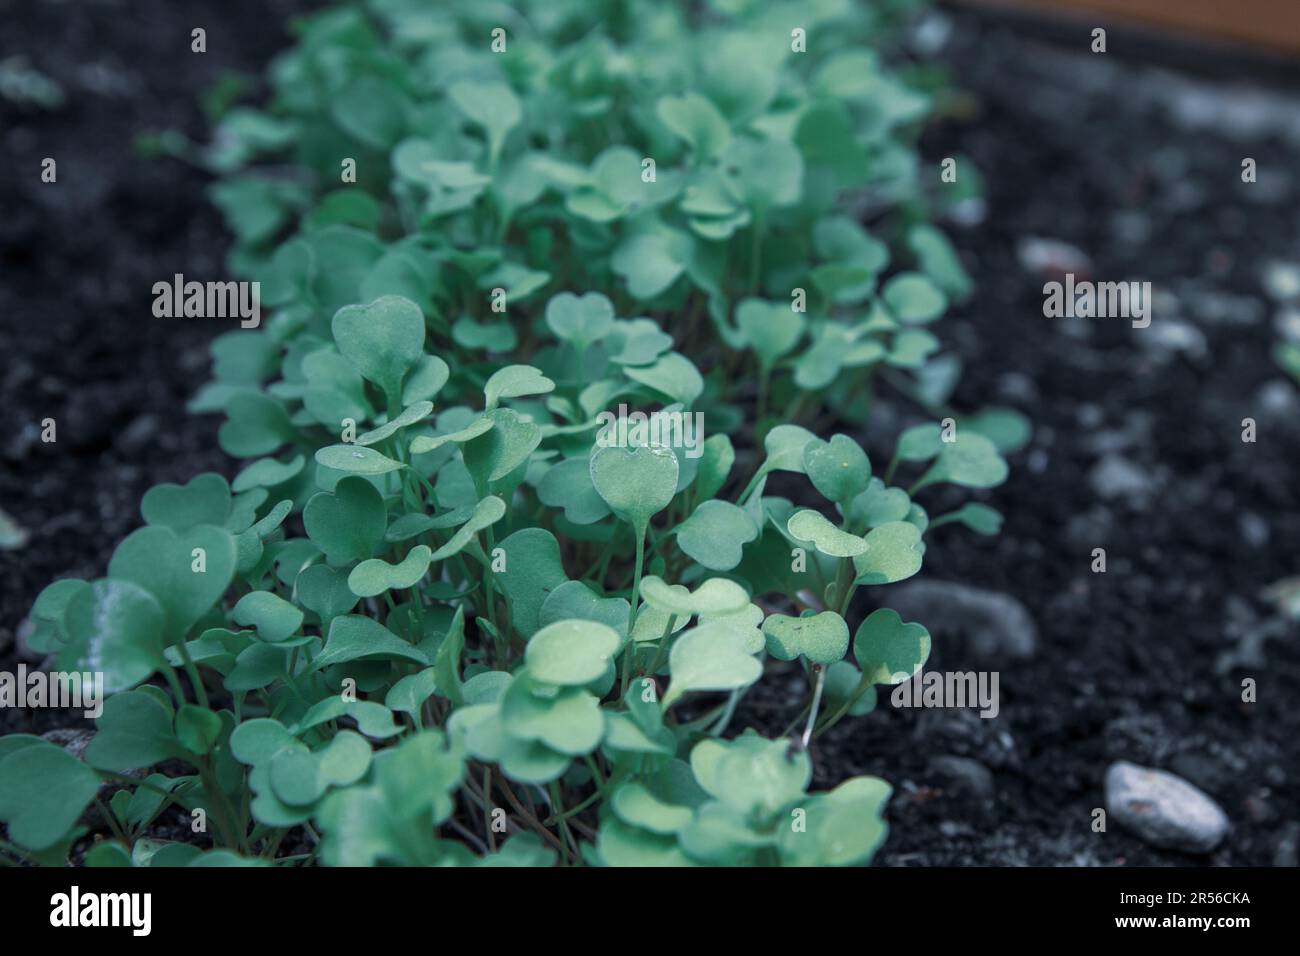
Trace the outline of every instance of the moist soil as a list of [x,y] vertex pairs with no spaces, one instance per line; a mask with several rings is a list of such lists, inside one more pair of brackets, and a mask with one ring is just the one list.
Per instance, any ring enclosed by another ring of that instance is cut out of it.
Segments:
[[[1013,458],[1009,482],[983,497],[1006,514],[1002,533],[987,539],[951,525],[932,534],[923,575],[1014,596],[1037,624],[1038,651],[1026,659],[981,657],[972,642],[936,632],[930,671],[998,670],[1001,711],[991,720],[968,711],[894,709],[883,694],[874,714],[844,720],[813,745],[816,787],[831,787],[850,774],[875,773],[894,784],[889,837],[876,859],[884,865],[1294,865],[1300,823],[1300,713],[1290,704],[1300,683],[1296,630],[1260,592],[1300,569],[1300,395],[1269,359],[1280,307],[1264,292],[1268,262],[1300,263],[1300,122],[1292,114],[1297,80],[1271,61],[1111,33],[1108,54],[1089,53],[1091,25],[1063,29],[962,11],[940,13],[919,36],[961,87],[951,118],[927,134],[922,150],[935,169],[946,155],[980,170],[986,201],[961,205],[946,224],[976,282],[975,296],[935,330],[965,366],[953,403],[962,409],[997,403],[1021,409],[1035,422],[1034,440]],[[116,543],[138,524],[138,500],[150,485],[234,468],[215,443],[216,420],[187,416],[183,406],[208,375],[207,343],[226,323],[152,318],[151,284],[174,274],[218,279],[229,238],[205,196],[206,174],[177,160],[141,158],[136,136],[169,128],[203,140],[209,125],[197,98],[228,70],[244,74],[254,94],[265,62],[288,43],[285,21],[307,4],[285,0],[110,1],[0,3],[0,62],[17,55],[64,87],[61,106],[0,101],[0,137],[9,173],[0,179],[0,390],[11,434],[0,453],[0,504],[32,537],[22,549],[0,552],[0,671],[17,668],[19,627],[39,589],[60,576],[99,577]],[[1217,799],[1233,823],[1228,839],[1209,857],[1157,850],[1115,826],[1093,832],[1107,766],[1118,758],[1173,770]],[[1150,280],[1157,291],[1151,327],[1136,330],[1124,319],[1045,319],[1042,286],[1065,270],[1100,280]],[[779,667],[744,703],[733,724],[781,732],[805,694],[803,674]],[[35,732],[85,725],[65,712],[0,710],[0,733]],[[888,435],[917,412],[886,399],[867,438],[874,460],[888,458]],[[853,619],[890,600],[887,589],[860,598]],[[58,184],[40,182],[41,159],[57,158]],[[208,53],[189,51],[194,26],[208,30]],[[1258,182],[1241,182],[1242,158],[1256,159]],[[39,440],[44,418],[57,420],[57,443]],[[1242,419],[1256,420],[1257,441],[1242,442]],[[1243,679],[1256,681],[1257,703],[1242,702]],[[1106,573],[1090,570],[1097,547],[1106,549]]]

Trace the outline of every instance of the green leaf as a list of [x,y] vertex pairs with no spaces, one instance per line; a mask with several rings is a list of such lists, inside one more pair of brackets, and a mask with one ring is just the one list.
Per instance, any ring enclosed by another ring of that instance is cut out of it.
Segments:
[[904,272],[887,281],[882,292],[882,298],[898,320],[905,323],[928,323],[940,317],[947,307],[947,297],[932,281],[920,273]]
[[677,542],[682,551],[702,565],[712,570],[728,571],[740,564],[744,545],[758,538],[758,529],[750,515],[746,511],[731,503],[717,500],[708,500],[701,503],[689,518],[676,528]]
[[303,513],[303,524],[310,539],[323,550],[331,561],[339,563],[368,558],[383,539],[387,524],[387,515],[383,497],[374,486],[364,478],[349,476],[340,480],[332,492],[318,492],[308,501]]
[[255,626],[260,639],[273,643],[284,641],[299,631],[305,617],[301,610],[273,593],[266,591],[253,591],[243,596],[237,603],[232,611],[233,621],[243,626]]
[[926,473],[918,480],[913,490],[940,482],[946,482],[973,488],[988,488],[1001,484],[1007,478],[1008,466],[993,443],[983,436],[969,431],[962,431],[950,442],[943,442],[937,458]]
[[553,297],[548,301],[545,312],[546,323],[557,338],[568,342],[581,352],[609,335],[614,329],[614,308],[609,299],[601,293],[589,293],[580,297],[566,292]]
[[99,769],[123,772],[149,766],[171,757],[181,756],[180,746],[172,732],[171,714],[155,696],[143,690],[133,690],[108,698],[98,722],[99,730],[87,746],[84,756],[86,763]]
[[514,679],[501,701],[500,718],[504,730],[517,739],[540,742],[552,750],[572,756],[590,753],[600,743],[605,727],[597,696],[577,687],[565,687],[558,690],[525,677]]
[[478,533],[500,520],[505,514],[507,509],[503,500],[494,496],[490,496],[479,501],[470,517],[443,546],[431,555],[431,560],[441,561],[458,553],[465,548]]
[[419,436],[412,440],[409,450],[412,455],[424,454],[435,450],[449,443],[462,444],[482,435],[494,427],[495,421],[492,417],[483,417],[476,419],[463,429],[448,433],[435,436]]
[[928,423],[906,429],[900,436],[897,444],[896,455],[901,461],[926,461],[938,455],[943,445],[941,428],[938,424]]
[[548,470],[537,487],[538,498],[549,507],[562,507],[566,518],[577,525],[590,525],[611,514],[609,508],[596,490],[591,475],[589,459],[573,458],[559,463]]
[[45,742],[17,750],[0,760],[0,819],[8,824],[9,839],[28,850],[39,851],[53,847],[75,826],[82,813],[99,791],[100,781],[91,769],[61,748]]
[[489,164],[494,166],[507,134],[520,122],[522,111],[520,101],[511,88],[504,83],[463,80],[452,84],[448,91],[449,98],[459,111],[486,131],[489,145]]
[[691,750],[690,765],[700,786],[712,796],[723,802],[731,812],[744,818],[760,814],[770,814],[803,797],[812,775],[811,762],[806,751],[789,752],[787,743],[779,740],[766,740],[749,731],[732,741],[703,740]]
[[731,139],[730,125],[709,99],[693,92],[680,96],[663,96],[656,103],[656,114],[662,122],[692,148],[697,162],[717,157],[727,148]]
[[399,404],[403,377],[422,357],[425,332],[424,316],[417,304],[401,296],[385,295],[366,305],[351,305],[341,308],[334,316],[331,324],[334,340],[340,352],[360,374],[383,390],[392,406]]
[[163,608],[151,593],[130,581],[105,579],[76,590],[68,604],[64,619],[68,634],[67,643],[59,650],[56,667],[60,672],[100,672],[103,676],[103,693],[114,694],[129,689],[149,677],[164,664],[162,635],[163,627]]
[[842,434],[836,434],[827,442],[813,441],[804,447],[804,471],[816,489],[829,500],[842,506],[866,489],[871,478],[871,467],[867,455],[855,441]]
[[348,585],[348,574],[346,570],[332,568],[321,563],[304,568],[298,575],[294,585],[296,599],[305,607],[320,616],[322,629],[328,631],[330,623],[334,618],[347,613],[357,604],[358,598]]
[[806,325],[803,315],[793,310],[789,304],[754,298],[745,298],[738,304],[735,315],[737,324],[746,341],[755,352],[763,369],[769,370],[794,347],[802,336]]
[[904,623],[895,611],[884,607],[875,611],[861,623],[854,637],[853,650],[865,679],[874,684],[897,684],[909,679],[919,671],[928,658],[931,647],[931,637],[925,627],[917,623]]
[[152,487],[145,494],[141,502],[141,514],[147,524],[167,526],[177,531],[183,531],[200,524],[224,526],[231,509],[231,490],[224,477],[214,473],[205,473],[195,477],[187,485],[165,484]]
[[735,460],[735,451],[730,439],[726,434],[714,434],[704,441],[694,487],[700,501],[712,499],[725,484]]
[[431,663],[419,649],[402,640],[386,627],[367,617],[359,615],[346,615],[333,619],[325,646],[315,659],[314,668],[318,670],[332,665],[363,660],[404,660],[427,666]]
[[883,818],[884,809],[893,789],[886,782],[874,777],[853,777],[828,793],[813,796],[805,805],[805,831],[797,832],[791,827],[781,828],[780,851],[783,864],[790,866],[858,866],[867,864],[888,836],[888,825]]
[[179,639],[219,600],[231,582],[235,570],[236,552],[234,538],[223,529],[208,525],[197,525],[181,534],[161,525],[151,525],[134,531],[116,549],[109,565],[109,578],[133,582],[154,595],[164,612],[164,633],[170,639]]
[[298,806],[313,804],[321,798],[330,787],[343,787],[359,781],[369,769],[372,752],[370,746],[362,736],[344,729],[334,736],[327,745],[315,751],[306,751],[288,748],[278,751],[269,761],[269,780],[276,797],[287,804]]
[[766,458],[761,469],[763,473],[779,470],[804,473],[804,450],[810,442],[820,440],[813,433],[799,426],[793,425],[777,425],[768,432],[764,439]]
[[537,369],[528,365],[507,365],[494,373],[488,380],[484,388],[486,400],[486,408],[490,410],[496,408],[501,399],[548,393],[554,390],[556,384]]
[[464,605],[457,607],[449,630],[438,650],[434,664],[435,681],[438,688],[454,705],[459,706],[464,702],[463,688],[459,672],[461,654],[464,648]]
[[668,707],[685,693],[693,691],[729,691],[749,686],[762,675],[762,665],[751,654],[746,638],[742,633],[724,627],[702,625],[682,633],[673,645],[669,655],[671,682],[663,698],[664,708]]
[[873,478],[865,489],[850,502],[844,514],[851,526],[873,528],[890,521],[900,521],[906,519],[911,506],[911,501],[904,489],[888,487],[878,478]]
[[175,730],[178,741],[189,752],[198,756],[204,756],[210,753],[221,736],[222,724],[220,716],[210,710],[191,704],[184,704],[177,712],[175,720]]
[[426,400],[422,400],[414,403],[405,408],[400,414],[380,427],[362,434],[356,438],[356,445],[367,446],[379,443],[394,434],[400,429],[421,421],[431,414],[433,407],[432,403]]
[[804,509],[791,516],[787,523],[787,530],[794,539],[805,542],[811,542],[818,551],[829,556],[843,558],[864,554],[869,548],[868,542],[862,538],[839,529],[818,512],[810,509]]
[[608,625],[622,637],[627,635],[630,621],[630,603],[624,598],[601,597],[582,581],[566,581],[555,588],[543,602],[538,619],[542,627],[562,620],[577,619],[594,621]]
[[842,617],[833,611],[825,611],[817,614],[795,618],[779,614],[769,615],[762,624],[768,652],[779,660],[792,660],[801,655],[814,663],[828,665],[842,660],[849,647],[849,629]]
[[542,432],[538,425],[525,419],[512,409],[496,407],[485,414],[493,423],[493,427],[481,435],[466,442],[463,447],[464,464],[481,496],[485,496],[493,483],[506,478],[522,466],[541,442]]
[[348,576],[348,587],[359,597],[375,597],[387,591],[413,588],[425,575],[432,560],[432,551],[426,545],[418,545],[411,549],[400,563],[394,565],[376,557],[359,563]]
[[597,449],[590,458],[590,476],[596,491],[618,518],[632,526],[638,536],[643,536],[652,516],[667,507],[676,492],[679,468],[676,456],[669,449],[658,446],[643,446],[628,448],[610,446]]
[[506,557],[506,571],[496,575],[495,580],[505,593],[513,624],[517,632],[527,640],[538,630],[539,612],[549,594],[568,579],[561,560],[559,543],[549,531],[541,528],[525,528],[513,533],[499,544]]
[[660,392],[671,400],[689,408],[702,394],[704,387],[703,379],[693,363],[688,359],[676,352],[670,352],[657,359],[653,365],[642,367],[628,367],[623,370],[627,377]]
[[619,819],[630,826],[642,828],[658,834],[672,835],[684,829],[693,819],[695,813],[691,807],[675,805],[662,800],[641,783],[629,781],[619,786],[610,800],[610,808]]
[[723,578],[706,579],[693,593],[681,585],[669,585],[655,575],[647,575],[641,581],[641,595],[646,603],[667,613],[688,618],[693,615],[714,616],[740,612],[750,605],[748,593],[736,582]]
[[922,565],[924,550],[921,531],[909,521],[894,521],[882,524],[869,532],[865,539],[866,551],[854,557],[857,584],[875,585],[892,583],[906,579],[919,571]]
[[931,523],[931,527],[952,521],[960,522],[977,533],[984,535],[994,535],[1000,531],[1004,517],[995,509],[979,503],[969,502],[957,510],[934,519]]
[[537,631],[529,640],[525,655],[525,662],[529,675],[541,682],[563,686],[584,685],[599,679],[606,671],[623,642],[623,636],[607,625],[592,621],[572,619],[552,623]]
[[371,448],[354,444],[337,444],[318,449],[315,454],[315,459],[320,465],[357,476],[375,476],[385,474],[406,467],[400,462],[394,460]]

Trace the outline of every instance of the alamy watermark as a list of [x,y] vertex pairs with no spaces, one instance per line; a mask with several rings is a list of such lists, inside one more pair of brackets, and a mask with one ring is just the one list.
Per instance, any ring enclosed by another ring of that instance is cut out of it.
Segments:
[[899,708],[979,708],[979,716],[983,718],[996,718],[1000,710],[999,685],[999,672],[962,672],[918,671],[913,677],[895,686],[890,696],[892,706]]
[[16,707],[21,709],[42,708],[82,709],[85,718],[96,719],[102,714],[104,698],[104,676],[102,672],[73,672],[30,670],[23,664],[19,664],[17,672],[0,671],[0,708]]
[[1095,282],[1088,280],[1076,281],[1073,273],[1067,273],[1064,283],[1054,281],[1046,283],[1043,288],[1044,299],[1043,314],[1050,318],[1130,318],[1134,328],[1146,328],[1151,323],[1152,291],[1150,281]]
[[600,447],[627,447],[651,445],[682,449],[687,458],[701,458],[704,438],[704,413],[698,412],[661,410],[649,414],[639,411],[629,412],[627,404],[619,404],[616,412],[606,411],[598,412],[597,419],[600,426],[595,443]]
[[261,321],[260,298],[260,282],[233,281],[217,282],[185,281],[183,274],[174,274],[172,282],[162,281],[154,283],[152,290],[154,296],[153,315],[160,318],[239,318],[241,329],[257,328]]

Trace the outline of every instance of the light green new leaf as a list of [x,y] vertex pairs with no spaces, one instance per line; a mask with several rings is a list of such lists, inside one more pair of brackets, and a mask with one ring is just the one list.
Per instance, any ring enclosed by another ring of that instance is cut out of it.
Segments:
[[603,676],[623,642],[623,636],[607,625],[592,621],[573,619],[552,623],[537,631],[529,640],[525,655],[525,662],[529,676],[541,682],[564,686],[589,684]]
[[854,557],[857,584],[875,585],[893,583],[910,577],[921,569],[924,552],[921,531],[910,521],[895,521],[882,524],[868,533],[865,540],[867,546],[865,552]]
[[850,636],[848,626],[840,615],[832,611],[825,611],[814,615],[797,617],[775,614],[768,616],[762,624],[768,652],[779,660],[792,660],[801,655],[813,662],[826,665],[842,660],[848,648]]
[[715,625],[702,625],[680,634],[669,655],[670,685],[663,698],[664,708],[670,706],[685,693],[693,691],[728,691],[748,687],[762,675],[762,665],[752,654],[744,633]]
[[75,592],[68,604],[64,618],[68,636],[66,644],[59,650],[56,667],[60,671],[73,673],[100,672],[103,676],[103,693],[112,694],[129,689],[147,678],[163,665],[163,609],[153,595],[130,581],[106,579],[97,581]]
[[864,554],[868,549],[868,542],[862,538],[841,530],[818,512],[810,509],[804,509],[792,515],[787,523],[787,530],[794,539],[812,543],[818,551],[832,557],[844,558]]

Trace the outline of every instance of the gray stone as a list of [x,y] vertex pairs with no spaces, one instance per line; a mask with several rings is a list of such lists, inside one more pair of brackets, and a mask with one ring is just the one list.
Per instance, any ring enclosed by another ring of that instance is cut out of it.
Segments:
[[1107,454],[1089,473],[1089,483],[1095,493],[1106,500],[1127,499],[1139,503],[1148,500],[1157,490],[1158,482],[1148,471],[1121,455]]
[[981,813],[990,808],[993,801],[995,789],[993,774],[985,765],[971,758],[952,755],[940,755],[929,760],[929,772],[943,783],[944,789],[950,791],[960,799],[972,802]]
[[889,588],[887,604],[905,619],[923,621],[933,635],[965,635],[974,654],[990,659],[1027,658],[1033,656],[1037,647],[1037,629],[1028,611],[1020,601],[1008,594],[946,581],[915,579]]
[[1229,828],[1228,818],[1220,806],[1201,790],[1179,777],[1167,772],[1120,761],[1111,765],[1105,777],[1105,801],[1109,817],[1153,846],[1201,854],[1209,853],[1222,842]]

